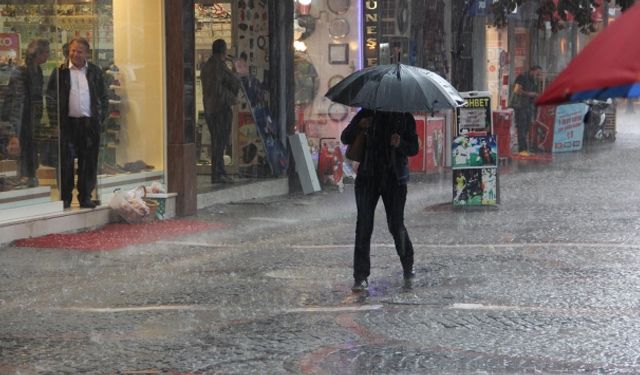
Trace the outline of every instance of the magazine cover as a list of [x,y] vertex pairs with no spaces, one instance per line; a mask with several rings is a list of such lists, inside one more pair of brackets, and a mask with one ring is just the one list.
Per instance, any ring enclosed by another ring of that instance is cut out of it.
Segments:
[[464,169],[454,170],[453,189],[453,206],[472,206],[495,205],[497,202],[496,168],[477,168],[473,169]]
[[455,138],[452,145],[452,168],[458,168],[478,167],[487,166],[497,166],[497,146],[494,134],[487,136],[460,136]]

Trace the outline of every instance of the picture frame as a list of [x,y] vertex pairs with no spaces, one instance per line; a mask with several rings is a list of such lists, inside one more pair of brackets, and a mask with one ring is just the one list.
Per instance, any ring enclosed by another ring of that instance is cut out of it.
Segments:
[[330,11],[335,14],[340,15],[346,13],[350,6],[350,0],[327,0],[327,6]]
[[348,64],[349,56],[349,45],[346,43],[341,43],[339,44],[329,44],[328,48],[329,64]]

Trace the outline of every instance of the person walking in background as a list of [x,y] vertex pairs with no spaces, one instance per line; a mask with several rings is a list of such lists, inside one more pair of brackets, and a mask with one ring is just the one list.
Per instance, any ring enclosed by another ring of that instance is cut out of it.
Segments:
[[400,258],[405,282],[408,286],[415,276],[414,267],[414,250],[404,223],[404,210],[407,193],[407,183],[409,178],[408,157],[417,154],[419,149],[415,120],[410,113],[393,113],[361,109],[341,134],[341,143],[349,145],[354,142],[359,132],[365,132],[366,142],[363,159],[359,165],[355,182],[355,194],[357,213],[353,268],[354,284],[351,291],[360,292],[368,290],[368,278],[370,274],[370,243],[374,225],[374,215],[378,200],[382,198],[386,213],[388,228],[393,237],[396,250]]
[[3,119],[10,122],[18,139],[20,152],[19,163],[19,173],[27,187],[35,187],[39,185],[36,173],[39,164],[37,150],[34,139],[34,129],[40,126],[43,115],[43,87],[44,81],[41,66],[48,60],[50,52],[50,45],[47,39],[34,39],[28,45],[26,54],[25,65],[18,67],[12,75],[3,106]]
[[[60,157],[61,179],[60,183],[61,197],[65,208],[69,208],[71,204],[74,185],[74,157],[78,162],[78,180],[77,185],[79,206],[83,208],[93,208],[97,205],[91,198],[97,182],[98,159],[101,129],[108,113],[108,93],[102,69],[98,66],[88,61],[90,50],[89,42],[83,38],[74,38],[68,43],[69,50],[68,60],[55,70],[52,74],[56,74],[57,90],[57,95],[49,95],[50,99],[59,102],[47,103],[48,108],[53,110],[52,114],[60,119]],[[59,110],[59,114],[54,113]]]
[[539,82],[542,72],[542,68],[538,65],[532,65],[529,71],[518,75],[515,81],[510,106],[515,110],[515,119],[518,137],[518,146],[520,155],[524,156],[528,156],[531,150],[528,140],[530,126],[535,114],[535,98],[539,95],[540,87]]
[[217,39],[212,44],[212,56],[203,64],[201,72],[201,79],[203,91],[203,102],[206,122],[211,136],[212,153],[211,158],[211,183],[229,183],[234,181],[227,174],[224,164],[224,152],[230,138],[232,118],[232,105],[236,103],[236,98],[241,85],[240,79],[236,77],[226,64],[227,46],[223,39]]

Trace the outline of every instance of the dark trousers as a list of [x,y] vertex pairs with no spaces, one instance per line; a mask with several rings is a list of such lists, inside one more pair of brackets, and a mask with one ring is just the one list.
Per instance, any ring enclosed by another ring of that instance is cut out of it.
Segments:
[[22,123],[19,136],[20,144],[20,176],[32,178],[36,176],[36,170],[38,166],[38,160],[37,151],[34,140],[34,123],[31,121],[26,121]]
[[525,151],[529,151],[528,140],[529,131],[530,125],[532,121],[532,110],[525,107],[515,108],[515,119],[517,131],[518,139],[518,147],[520,152]]
[[356,235],[354,253],[353,275],[355,280],[361,280],[367,278],[370,274],[370,243],[374,225],[374,215],[378,200],[381,196],[385,209],[388,228],[394,240],[396,250],[400,258],[403,271],[408,271],[412,269],[414,260],[414,249],[404,224],[404,209],[406,201],[407,189],[406,184],[398,184],[394,175],[389,173],[386,180],[375,177],[363,176],[357,176],[355,184],[355,193],[357,209]]
[[97,183],[97,173],[100,135],[99,130],[99,126],[93,122],[90,118],[68,118],[68,121],[62,121],[60,132],[61,174],[61,199],[66,202],[71,202],[74,183],[74,158],[78,159],[78,179],[77,183],[78,199],[80,202],[91,200],[91,194]]
[[224,163],[224,152],[230,137],[232,118],[232,111],[230,108],[211,113],[205,113],[205,118],[211,137],[212,157],[211,176],[212,180],[221,176],[225,176],[226,174]]

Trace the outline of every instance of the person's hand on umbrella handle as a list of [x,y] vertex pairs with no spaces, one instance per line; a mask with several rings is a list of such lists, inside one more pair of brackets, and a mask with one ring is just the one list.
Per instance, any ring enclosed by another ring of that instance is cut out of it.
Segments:
[[401,138],[400,139],[400,135],[396,133],[395,133],[391,135],[391,140],[390,142],[391,146],[396,147],[396,148],[399,147]]

